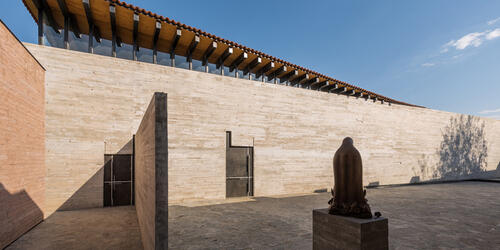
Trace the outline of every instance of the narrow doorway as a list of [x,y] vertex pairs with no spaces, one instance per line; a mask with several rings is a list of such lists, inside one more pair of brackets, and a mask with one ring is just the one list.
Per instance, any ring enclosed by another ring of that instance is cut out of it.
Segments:
[[232,146],[231,132],[227,130],[226,135],[226,197],[234,197],[253,196],[253,147],[245,146]]
[[104,206],[113,206],[134,205],[134,191],[133,172],[134,174],[133,154],[105,154],[104,177],[104,185],[103,202]]

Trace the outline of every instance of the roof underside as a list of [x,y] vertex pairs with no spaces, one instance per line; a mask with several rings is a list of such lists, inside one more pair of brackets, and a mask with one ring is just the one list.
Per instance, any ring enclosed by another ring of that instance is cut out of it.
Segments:
[[[115,6],[116,35],[121,42],[128,44],[134,44],[133,36],[134,32],[134,13],[140,17],[137,28],[137,46],[144,48],[153,49],[155,33],[157,34],[157,50],[163,52],[170,53],[178,30],[182,31],[174,51],[176,55],[187,56],[195,36],[199,37],[199,42],[190,55],[193,59],[202,60],[212,43],[216,42],[217,46],[207,59],[211,63],[216,63],[222,56],[227,48],[232,48],[234,52],[222,62],[227,66],[232,66],[241,54],[247,53],[247,58],[240,62],[237,67],[244,70],[257,58],[261,58],[261,63],[252,65],[251,72],[257,72],[267,66],[270,62],[274,62],[274,66],[263,73],[275,72],[284,66],[287,68],[274,77],[280,78],[286,75],[298,80],[310,79],[309,84],[323,84],[327,87],[345,88],[344,91],[355,95],[396,104],[416,106],[389,98],[299,66],[211,34],[123,2],[118,0],[22,0],[34,19],[38,23],[38,6],[46,4],[58,29],[64,28],[65,11],[63,5],[67,8],[66,15],[73,17],[78,30],[83,34],[89,34],[89,20],[85,11],[84,2],[88,2],[93,22],[103,39],[112,40],[112,25],[110,11],[110,6]],[[161,24],[161,28],[157,29],[157,22]]]

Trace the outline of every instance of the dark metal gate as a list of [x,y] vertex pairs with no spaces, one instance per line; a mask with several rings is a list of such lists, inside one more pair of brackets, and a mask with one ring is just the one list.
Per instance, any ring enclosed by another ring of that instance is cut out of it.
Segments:
[[226,134],[226,197],[230,197],[253,196],[253,147],[241,146],[235,146],[231,145],[231,132],[227,131]]
[[104,201],[104,206],[113,206],[130,205],[134,204],[134,191],[133,172],[134,174],[133,158],[133,154],[105,154],[104,177],[104,193],[103,197]]

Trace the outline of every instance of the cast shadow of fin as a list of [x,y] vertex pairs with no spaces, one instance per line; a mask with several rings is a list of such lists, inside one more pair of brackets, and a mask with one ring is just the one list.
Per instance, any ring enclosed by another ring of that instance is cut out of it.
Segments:
[[1,182],[0,184],[0,249],[3,249],[25,233],[34,227],[43,220],[43,213],[41,209],[25,190],[14,193],[9,192]]
[[[74,193],[56,210],[59,211],[63,211],[92,208],[103,207],[104,199],[103,194],[104,175],[105,167],[110,164],[109,159],[104,156],[104,161],[103,159],[104,164]],[[121,147],[115,154],[132,154],[133,150],[133,139],[131,138],[126,144]]]

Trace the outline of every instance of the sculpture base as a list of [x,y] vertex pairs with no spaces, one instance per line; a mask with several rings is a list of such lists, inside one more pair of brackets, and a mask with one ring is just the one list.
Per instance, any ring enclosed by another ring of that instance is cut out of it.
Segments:
[[369,205],[367,203],[353,206],[349,205],[345,206],[335,206],[335,204],[329,206],[329,214],[335,215],[346,216],[364,219],[368,219],[372,218],[372,214]]
[[323,209],[317,209],[313,210],[313,250],[330,249],[388,249],[388,219],[382,217],[370,219],[361,219],[329,214],[327,208]]

